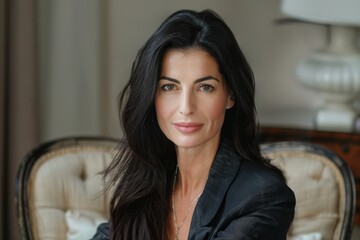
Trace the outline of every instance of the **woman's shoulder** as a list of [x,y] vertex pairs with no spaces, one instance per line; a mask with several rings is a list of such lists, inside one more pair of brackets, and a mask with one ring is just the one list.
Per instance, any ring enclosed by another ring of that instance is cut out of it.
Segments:
[[99,225],[97,229],[96,233],[92,239],[90,240],[109,240],[109,224],[107,223],[103,223]]
[[291,188],[287,184],[285,179],[277,172],[272,169],[267,167],[247,160],[243,160],[241,166],[237,175],[235,178],[233,183],[229,190],[239,193],[241,198],[245,195],[250,199],[261,201],[261,200],[268,201],[274,200],[275,201],[282,201],[291,202],[295,203],[295,197],[294,193]]
[[249,184],[253,186],[264,187],[275,184],[276,185],[286,185],[284,178],[279,171],[275,171],[275,169],[271,168],[264,163],[264,165],[251,159],[245,159],[240,156],[236,152],[233,145],[227,141],[223,141],[219,149],[218,154],[216,158],[216,163],[212,166],[218,171],[222,171],[222,175],[231,172],[232,172],[236,175],[235,178],[235,183],[237,180],[242,184]]
[[263,185],[265,186],[275,184],[281,185],[285,184],[286,186],[286,182],[281,174],[273,169],[265,165],[254,162],[250,160],[241,159],[241,167],[239,168],[239,172],[238,177],[243,179],[244,177],[250,183],[258,185]]
[[221,189],[227,189],[227,193],[223,192],[228,196],[231,196],[237,199],[243,200],[248,199],[255,199],[260,200],[266,198],[267,200],[282,198],[282,200],[295,202],[294,192],[289,188],[283,176],[277,171],[265,165],[252,160],[243,158],[237,154],[232,145],[226,142],[222,142],[216,158],[209,178],[217,180],[211,181],[211,187],[218,190]]
[[203,226],[210,226],[207,231],[211,231],[213,235],[217,237],[224,236],[232,236],[232,239],[248,239],[255,234],[259,234],[256,239],[267,239],[264,237],[269,237],[269,239],[279,239],[280,234],[285,236],[289,225],[294,216],[295,198],[293,191],[288,187],[283,177],[276,171],[266,166],[241,157],[230,146],[222,145],[211,169],[207,185],[197,205],[195,219]]

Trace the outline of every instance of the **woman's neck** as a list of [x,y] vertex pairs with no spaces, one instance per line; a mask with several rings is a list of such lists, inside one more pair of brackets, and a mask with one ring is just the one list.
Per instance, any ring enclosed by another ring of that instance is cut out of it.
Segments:
[[219,145],[219,141],[202,147],[187,149],[177,148],[178,173],[176,187],[181,190],[181,196],[185,197],[186,196],[193,195],[203,190],[208,177],[209,172],[213,161],[215,157]]

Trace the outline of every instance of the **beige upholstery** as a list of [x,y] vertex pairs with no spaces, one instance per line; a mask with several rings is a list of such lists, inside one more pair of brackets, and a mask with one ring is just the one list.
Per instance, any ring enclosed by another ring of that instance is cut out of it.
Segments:
[[[320,233],[322,240],[328,240],[347,239],[344,235],[350,236],[350,233],[344,233],[344,225],[353,224],[354,216],[355,195],[348,194],[345,185],[346,183],[351,184],[354,192],[353,179],[350,175],[350,182],[347,182],[339,168],[329,157],[330,156],[344,166],[344,162],[332,153],[331,155],[325,154],[330,152],[317,151],[318,147],[315,145],[299,143],[273,143],[275,144],[263,145],[263,149],[267,150],[264,154],[271,159],[273,164],[283,170],[289,185],[294,191],[297,201],[294,221],[289,231],[289,238],[305,234]],[[347,202],[352,204],[351,214],[347,214],[348,210]]]
[[[71,240],[84,239],[80,236],[91,236],[100,222],[107,220],[107,212],[108,194],[102,194],[103,186],[102,178],[98,173],[108,165],[116,153],[115,148],[117,141],[106,139],[64,139],[40,147],[27,156],[19,170],[17,196],[19,215],[19,221],[24,239],[35,239],[48,240],[67,239]],[[354,214],[353,209],[347,209],[348,204],[354,204],[354,198],[346,201],[348,188],[339,167],[326,156],[315,151],[308,151],[309,148],[285,144],[262,144],[263,153],[285,172],[290,187],[294,190],[297,200],[296,213],[294,221],[289,232],[289,239],[304,234],[320,233],[323,240],[332,240],[345,239],[344,229],[348,231],[345,225],[352,226]]]
[[[63,239],[79,239],[74,237],[78,233],[70,231],[77,231],[76,225],[80,226],[85,224],[84,217],[88,217],[88,222],[92,223],[93,231],[98,223],[107,219],[107,213],[108,193],[102,194],[104,188],[102,177],[99,173],[102,170],[110,163],[115,153],[116,141],[94,140],[84,140],[58,142],[40,156],[36,156],[24,186],[27,190],[22,197],[27,198],[27,205],[22,208],[28,208],[29,216],[22,216],[21,211],[26,209],[19,210],[20,217],[24,220],[28,219],[31,232],[25,239],[44,239],[48,240]],[[21,169],[24,169],[24,162]],[[24,226],[21,227],[25,231]]]
[[283,169],[286,169],[286,175],[289,185],[294,191],[296,196],[297,202],[295,221],[289,233],[290,236],[306,232],[321,232],[323,239],[332,239],[333,235],[337,240],[339,236],[339,226],[338,222],[342,221],[342,217],[339,213],[344,207],[341,201],[344,187],[336,167],[324,157],[308,153],[281,152],[268,154],[269,157],[275,159],[274,163]]

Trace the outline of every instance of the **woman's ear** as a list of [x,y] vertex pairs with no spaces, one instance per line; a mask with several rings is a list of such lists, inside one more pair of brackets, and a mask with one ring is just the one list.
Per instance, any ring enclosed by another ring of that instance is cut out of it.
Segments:
[[235,104],[235,103],[232,96],[230,95],[229,95],[227,100],[226,109],[228,109],[232,108]]

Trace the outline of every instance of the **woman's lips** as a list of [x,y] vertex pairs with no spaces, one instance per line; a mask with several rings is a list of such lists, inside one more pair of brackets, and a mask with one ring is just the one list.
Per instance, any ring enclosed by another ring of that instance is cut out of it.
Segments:
[[174,123],[175,128],[179,130],[180,132],[185,133],[192,133],[197,131],[201,129],[203,125],[204,124],[196,123],[180,122],[178,123]]

